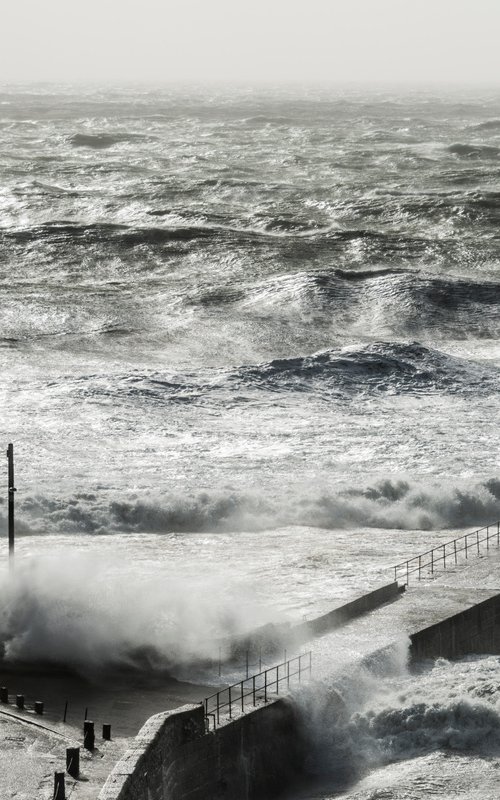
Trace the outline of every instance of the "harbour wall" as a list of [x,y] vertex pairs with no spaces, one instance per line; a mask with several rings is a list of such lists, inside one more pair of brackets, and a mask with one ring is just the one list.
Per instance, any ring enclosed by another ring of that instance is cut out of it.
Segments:
[[183,707],[174,711],[155,715],[143,726],[132,747],[114,768],[99,795],[99,800],[197,800],[270,800],[301,779],[305,755],[299,715],[293,704],[285,699],[281,699],[254,710],[213,731],[206,731],[203,705]]
[[389,602],[395,601],[404,589],[395,581],[367,593],[318,617],[296,624],[284,623],[278,624],[270,623],[258,629],[243,637],[233,639],[229,647],[230,656],[228,661],[235,661],[244,658],[245,654],[255,658],[259,653],[264,653],[267,657],[283,652],[283,648],[290,647],[299,647],[315,636],[322,635],[341,627],[356,618]]
[[[211,732],[206,730],[203,705],[190,706],[153,716],[141,730],[132,747],[116,766],[99,795],[99,800],[214,800],[269,800],[278,796],[292,785],[296,786],[304,776],[306,746],[299,713],[291,702],[281,699],[244,714]],[[500,595],[496,595],[411,635],[410,655],[413,660],[441,657],[453,659],[469,654],[500,654]],[[318,622],[317,632],[330,628],[330,615],[325,615],[326,619]]]
[[458,613],[415,633],[410,636],[411,644],[410,653],[413,660],[442,657],[452,659],[471,654],[500,654],[500,595],[495,595]]

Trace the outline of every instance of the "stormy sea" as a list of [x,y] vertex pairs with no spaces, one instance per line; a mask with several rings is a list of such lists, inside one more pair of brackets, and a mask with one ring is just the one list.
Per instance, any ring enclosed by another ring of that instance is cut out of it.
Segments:
[[[16,476],[16,571],[7,571],[7,492],[0,500],[3,549],[0,624],[6,659],[62,662],[78,669],[128,663],[141,651],[186,679],[193,659],[215,658],[220,637],[280,620],[301,620],[391,580],[393,564],[436,543],[500,518],[498,423],[500,419],[500,95],[499,91],[334,89],[324,87],[236,88],[76,87],[41,85],[0,86],[1,439],[14,444]],[[344,798],[496,797],[500,728],[499,660],[491,657],[452,664],[438,662],[416,681],[401,668],[387,686],[360,685],[342,732],[323,729],[316,756],[326,763],[346,747],[366,758],[365,776]]]

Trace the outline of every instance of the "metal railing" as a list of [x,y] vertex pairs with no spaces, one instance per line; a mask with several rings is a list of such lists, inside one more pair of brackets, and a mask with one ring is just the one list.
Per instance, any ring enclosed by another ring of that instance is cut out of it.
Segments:
[[286,690],[290,687],[291,680],[297,678],[299,684],[302,680],[304,675],[310,675],[312,670],[312,652],[309,651],[251,676],[247,677],[236,683],[215,693],[204,700],[205,717],[209,727],[211,718],[214,728],[219,725],[221,715],[226,713],[230,719],[236,711],[245,712],[245,704],[255,706],[260,701],[268,702],[269,694],[280,695],[280,685],[286,682]]
[[474,531],[447,542],[399,564],[394,567],[394,581],[405,580],[409,583],[410,575],[417,573],[420,581],[423,572],[427,570],[427,574],[434,574],[436,567],[442,563],[443,569],[448,565],[458,563],[458,556],[464,552],[466,560],[472,554],[479,555],[481,551],[481,546],[485,545],[486,552],[493,544],[500,548],[500,521]]

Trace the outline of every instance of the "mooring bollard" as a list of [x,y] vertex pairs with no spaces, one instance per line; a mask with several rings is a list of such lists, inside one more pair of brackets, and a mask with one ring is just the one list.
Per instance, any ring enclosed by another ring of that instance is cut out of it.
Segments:
[[102,736],[103,740],[107,740],[107,741],[111,740],[111,724],[103,724],[102,729]]
[[80,748],[78,747],[66,748],[66,769],[69,775],[74,778],[78,778],[80,770]]
[[65,787],[65,772],[54,772],[54,789],[53,800],[66,800]]
[[66,723],[67,714],[68,708],[68,701],[66,701],[65,704],[65,706],[63,718],[63,722]]
[[34,709],[35,713],[39,715],[43,715],[44,711],[44,703],[41,701],[35,701],[34,705]]
[[20,694],[19,694],[17,695],[16,696],[16,706],[21,710],[23,710],[25,705],[25,700],[24,695]]
[[86,750],[92,751],[94,750],[95,740],[94,725],[94,721],[85,720],[84,725],[84,746]]
[[8,692],[8,688],[3,686],[1,687],[0,688],[0,702],[4,703],[8,703],[9,701]]

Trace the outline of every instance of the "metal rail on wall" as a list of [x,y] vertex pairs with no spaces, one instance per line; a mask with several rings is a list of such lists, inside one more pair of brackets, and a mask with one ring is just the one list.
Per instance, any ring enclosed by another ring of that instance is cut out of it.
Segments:
[[480,555],[482,546],[487,553],[492,545],[500,548],[500,521],[489,525],[445,543],[394,566],[394,581],[405,580],[409,584],[410,576],[416,573],[420,581],[424,572],[433,575],[436,567],[442,564],[444,570],[448,564],[457,565],[459,554],[464,553],[466,560],[471,554]]
[[305,675],[310,675],[312,670],[312,652],[309,651],[246,678],[209,696],[203,701],[207,723],[212,719],[214,729],[220,722],[221,714],[227,713],[230,720],[236,711],[244,712],[247,705],[256,706],[258,701],[268,702],[269,694],[279,695],[280,685],[286,683],[286,689],[290,688],[291,681],[296,677],[299,684]]

